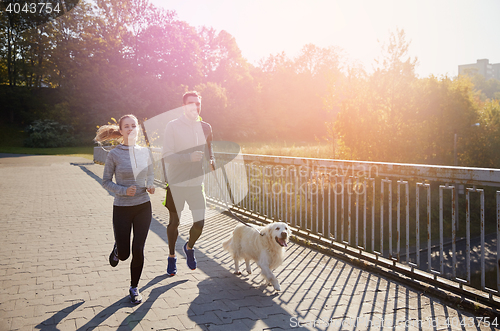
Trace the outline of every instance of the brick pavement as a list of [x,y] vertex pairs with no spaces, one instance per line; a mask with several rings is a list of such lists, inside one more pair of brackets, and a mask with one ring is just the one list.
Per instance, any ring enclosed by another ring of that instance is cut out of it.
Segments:
[[[159,189],[152,197],[154,215],[146,246],[144,271],[139,286],[145,301],[136,307],[128,302],[129,261],[121,261],[115,269],[108,265],[108,256],[113,244],[111,219],[113,197],[100,186],[103,166],[94,164],[83,158],[56,156],[17,156],[0,154],[0,188],[2,195],[0,202],[0,330],[272,330],[298,329],[345,330],[363,329],[430,330],[448,329],[445,323],[446,318],[455,323],[465,318],[466,323],[472,315],[448,306],[437,299],[394,281],[365,271],[344,262],[292,243],[288,246],[286,262],[275,271],[282,285],[282,291],[276,294],[262,283],[255,266],[253,275],[232,275],[233,261],[220,246],[238,223],[214,209],[209,210],[204,232],[197,244],[198,270],[188,270],[181,250],[189,231],[189,224],[181,225],[178,243],[178,275],[167,278],[165,271],[167,248],[166,227],[168,215],[161,202],[165,190]],[[358,327],[352,326],[355,318],[360,318]],[[423,323],[419,329],[417,321]]]

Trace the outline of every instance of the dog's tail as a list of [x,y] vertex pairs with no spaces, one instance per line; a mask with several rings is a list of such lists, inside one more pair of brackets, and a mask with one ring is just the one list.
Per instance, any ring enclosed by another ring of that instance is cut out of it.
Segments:
[[231,250],[232,252],[232,242],[233,238],[231,237],[230,239],[224,242],[223,243],[223,249],[230,252]]

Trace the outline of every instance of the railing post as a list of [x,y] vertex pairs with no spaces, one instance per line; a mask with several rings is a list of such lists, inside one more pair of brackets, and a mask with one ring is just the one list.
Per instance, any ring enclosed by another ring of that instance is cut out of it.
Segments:
[[497,283],[497,289],[500,293],[500,191],[496,191],[496,200],[497,228],[497,250],[496,257]]
[[[406,208],[406,265],[428,270],[434,278],[438,275],[458,282],[461,289],[466,287],[461,285],[466,283],[492,295],[500,296],[500,190],[486,190],[480,186],[500,187],[500,169],[468,168],[329,160],[295,160],[283,157],[250,156],[245,161],[238,160],[226,167],[236,206],[256,216],[282,220],[301,230],[314,232],[320,238],[326,239],[333,246],[340,242],[342,247],[363,257],[373,252],[376,263],[391,263],[391,268],[400,269],[402,239],[403,195]],[[219,189],[212,176],[208,175],[205,182],[207,195],[219,202],[226,199],[227,191]],[[431,215],[439,211],[439,270],[433,270],[432,250],[438,253],[432,242],[432,237],[436,237],[438,229],[432,224]],[[459,211],[466,213],[465,228],[465,254],[456,256],[463,250],[457,241],[459,233]],[[377,168],[377,176],[349,175],[345,171],[339,172],[338,167],[355,170]],[[486,235],[493,237],[492,228],[486,222],[485,218],[492,219],[492,213],[496,214],[496,253]],[[161,159],[158,148],[152,147],[155,158],[155,180],[161,180]],[[496,286],[490,284],[491,278],[486,269],[494,259],[495,265],[497,275]],[[393,180],[397,181],[397,217],[392,216]],[[426,227],[421,222],[421,206],[423,211],[421,188],[426,190]],[[459,208],[458,185],[467,185],[464,206]],[[448,202],[444,202],[445,190],[451,190],[451,219],[448,210]],[[473,274],[476,270],[480,272],[480,285],[472,284]],[[311,168],[311,164],[328,169],[337,168],[337,173],[320,170]],[[431,206],[432,199],[439,189],[439,206]],[[410,201],[410,186],[415,186],[416,202]],[[410,202],[416,207],[414,225],[410,213]],[[368,214],[371,214],[371,251],[369,241]],[[427,247],[422,249],[420,237],[427,237]],[[471,252],[480,254],[471,265]],[[479,200],[471,199],[471,192],[479,193]],[[95,151],[94,159],[100,162],[99,158],[106,158]],[[395,220],[397,235],[393,239],[392,228]],[[380,232],[380,246],[375,246],[376,237]],[[359,209],[363,208],[363,222],[361,226]],[[471,219],[471,212],[480,209],[479,214]],[[364,193],[358,193],[362,178]],[[465,282],[461,273],[462,269],[466,269]],[[411,263],[414,249],[416,264]],[[367,186],[371,181],[372,187],[370,195]],[[283,164],[290,168],[283,174]],[[388,221],[388,228],[384,231],[386,217]],[[420,252],[427,250],[427,259]],[[224,154],[215,156],[224,160]],[[234,156],[227,156],[227,160],[233,160]],[[451,275],[447,270],[451,262]],[[381,183],[377,193],[376,183]],[[386,235],[389,243],[383,242]],[[450,247],[446,242],[451,237]],[[351,195],[357,193],[355,201]],[[363,235],[359,232],[363,225]],[[467,265],[463,268],[463,258]],[[427,260],[427,268],[422,264]],[[387,243],[388,251],[383,250]],[[397,247],[393,248],[395,238]],[[400,189],[403,184],[405,193]],[[370,209],[368,200],[372,200]],[[295,167],[296,163],[304,166]],[[375,210],[378,203],[380,210]]]

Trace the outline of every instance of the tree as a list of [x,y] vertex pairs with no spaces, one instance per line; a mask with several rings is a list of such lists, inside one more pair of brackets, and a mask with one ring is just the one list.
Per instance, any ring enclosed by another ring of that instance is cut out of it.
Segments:
[[500,99],[500,81],[496,79],[492,78],[486,80],[484,76],[477,73],[476,74],[469,76],[476,89],[481,92],[481,98],[484,102],[487,99]]
[[224,140],[229,139],[228,134],[232,130],[234,123],[229,113],[228,115],[228,100],[225,89],[221,85],[211,82],[199,84],[193,88],[200,93],[202,97],[202,110],[201,117],[206,121],[212,125],[214,133],[216,136],[216,140]]
[[[327,117],[327,109],[323,101],[327,91],[327,81],[331,75],[340,73],[340,50],[334,47],[322,48],[309,44],[303,47],[301,52],[295,59],[290,59],[283,53],[269,56],[261,61],[259,71],[253,74],[259,87],[261,121],[271,124],[271,128],[264,131],[271,138],[282,140],[305,141],[311,141],[326,134],[325,122]],[[271,123],[281,123],[278,127]]]
[[460,77],[454,81],[447,77],[439,79],[431,76],[419,82],[416,116],[419,124],[416,131],[419,149],[426,152],[421,156],[419,161],[432,164],[439,164],[454,165],[454,138],[456,133],[462,139],[468,140],[473,132],[473,125],[478,122],[478,96],[474,91],[473,86],[467,78]]
[[500,100],[487,100],[478,108],[478,126],[467,127],[467,131],[462,134],[463,138],[459,141],[461,145],[460,151],[461,151],[459,160],[463,165],[472,166],[494,168],[500,168]]
[[331,90],[332,97],[327,104],[339,106],[339,112],[336,118],[333,131],[337,133],[347,148],[353,153],[353,157],[357,159],[383,161],[401,162],[409,158],[408,149],[414,142],[411,130],[413,126],[415,109],[412,107],[415,96],[414,88],[416,77],[414,70],[416,63],[416,59],[411,59],[408,55],[409,44],[405,39],[404,30],[399,30],[391,34],[388,44],[383,45],[383,56],[375,62],[378,64],[373,74],[369,75],[363,70],[355,67],[348,70],[347,78],[333,87],[337,90]]
[[224,118],[219,117],[223,124],[221,127],[223,131],[218,131],[226,139],[245,139],[256,135],[259,128],[259,120],[255,111],[257,99],[255,82],[250,72],[251,67],[242,55],[234,37],[225,30],[218,32],[211,28],[203,27],[198,31],[203,40],[201,56],[201,62],[203,65],[203,80],[205,84],[213,83],[220,86],[225,91],[224,93],[227,98],[227,108],[218,110],[224,112]]

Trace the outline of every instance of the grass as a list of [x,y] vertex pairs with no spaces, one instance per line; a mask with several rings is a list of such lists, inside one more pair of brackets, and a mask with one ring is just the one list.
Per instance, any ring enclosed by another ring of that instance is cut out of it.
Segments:
[[13,146],[0,146],[0,153],[22,154],[41,155],[60,155],[69,156],[82,157],[93,161],[93,147],[73,147],[51,148],[32,148]]
[[0,129],[0,153],[20,154],[41,155],[59,155],[81,157],[91,160],[93,160],[93,146],[75,147],[47,148],[29,148],[23,146],[23,142],[27,135],[22,129],[10,127],[11,126],[2,126]]
[[317,143],[298,143],[276,142],[270,143],[266,142],[262,143],[256,142],[247,142],[245,143],[240,143],[243,154],[271,155],[278,156],[303,157],[314,158],[331,159],[333,155],[333,148],[331,143],[315,142]]
[[[240,145],[244,154],[272,155],[277,156],[306,157],[327,159],[331,158],[332,150],[331,146],[324,144],[303,144],[288,146],[286,144],[270,143],[244,143]],[[82,157],[93,161],[93,147],[73,147],[51,148],[33,148],[23,147],[22,142],[14,142],[9,145],[4,141],[0,144],[0,153],[22,154],[41,155],[61,155]]]
[[[331,159],[332,155],[333,147],[331,143],[323,142],[297,142],[293,143],[281,142],[247,142],[238,144],[242,147],[242,153],[247,154],[270,155],[279,156],[302,157],[314,158]],[[47,148],[29,148],[22,145],[28,134],[21,129],[8,126],[0,126],[0,153],[22,154],[41,155],[56,155],[77,156],[93,160],[93,146],[79,147]]]

